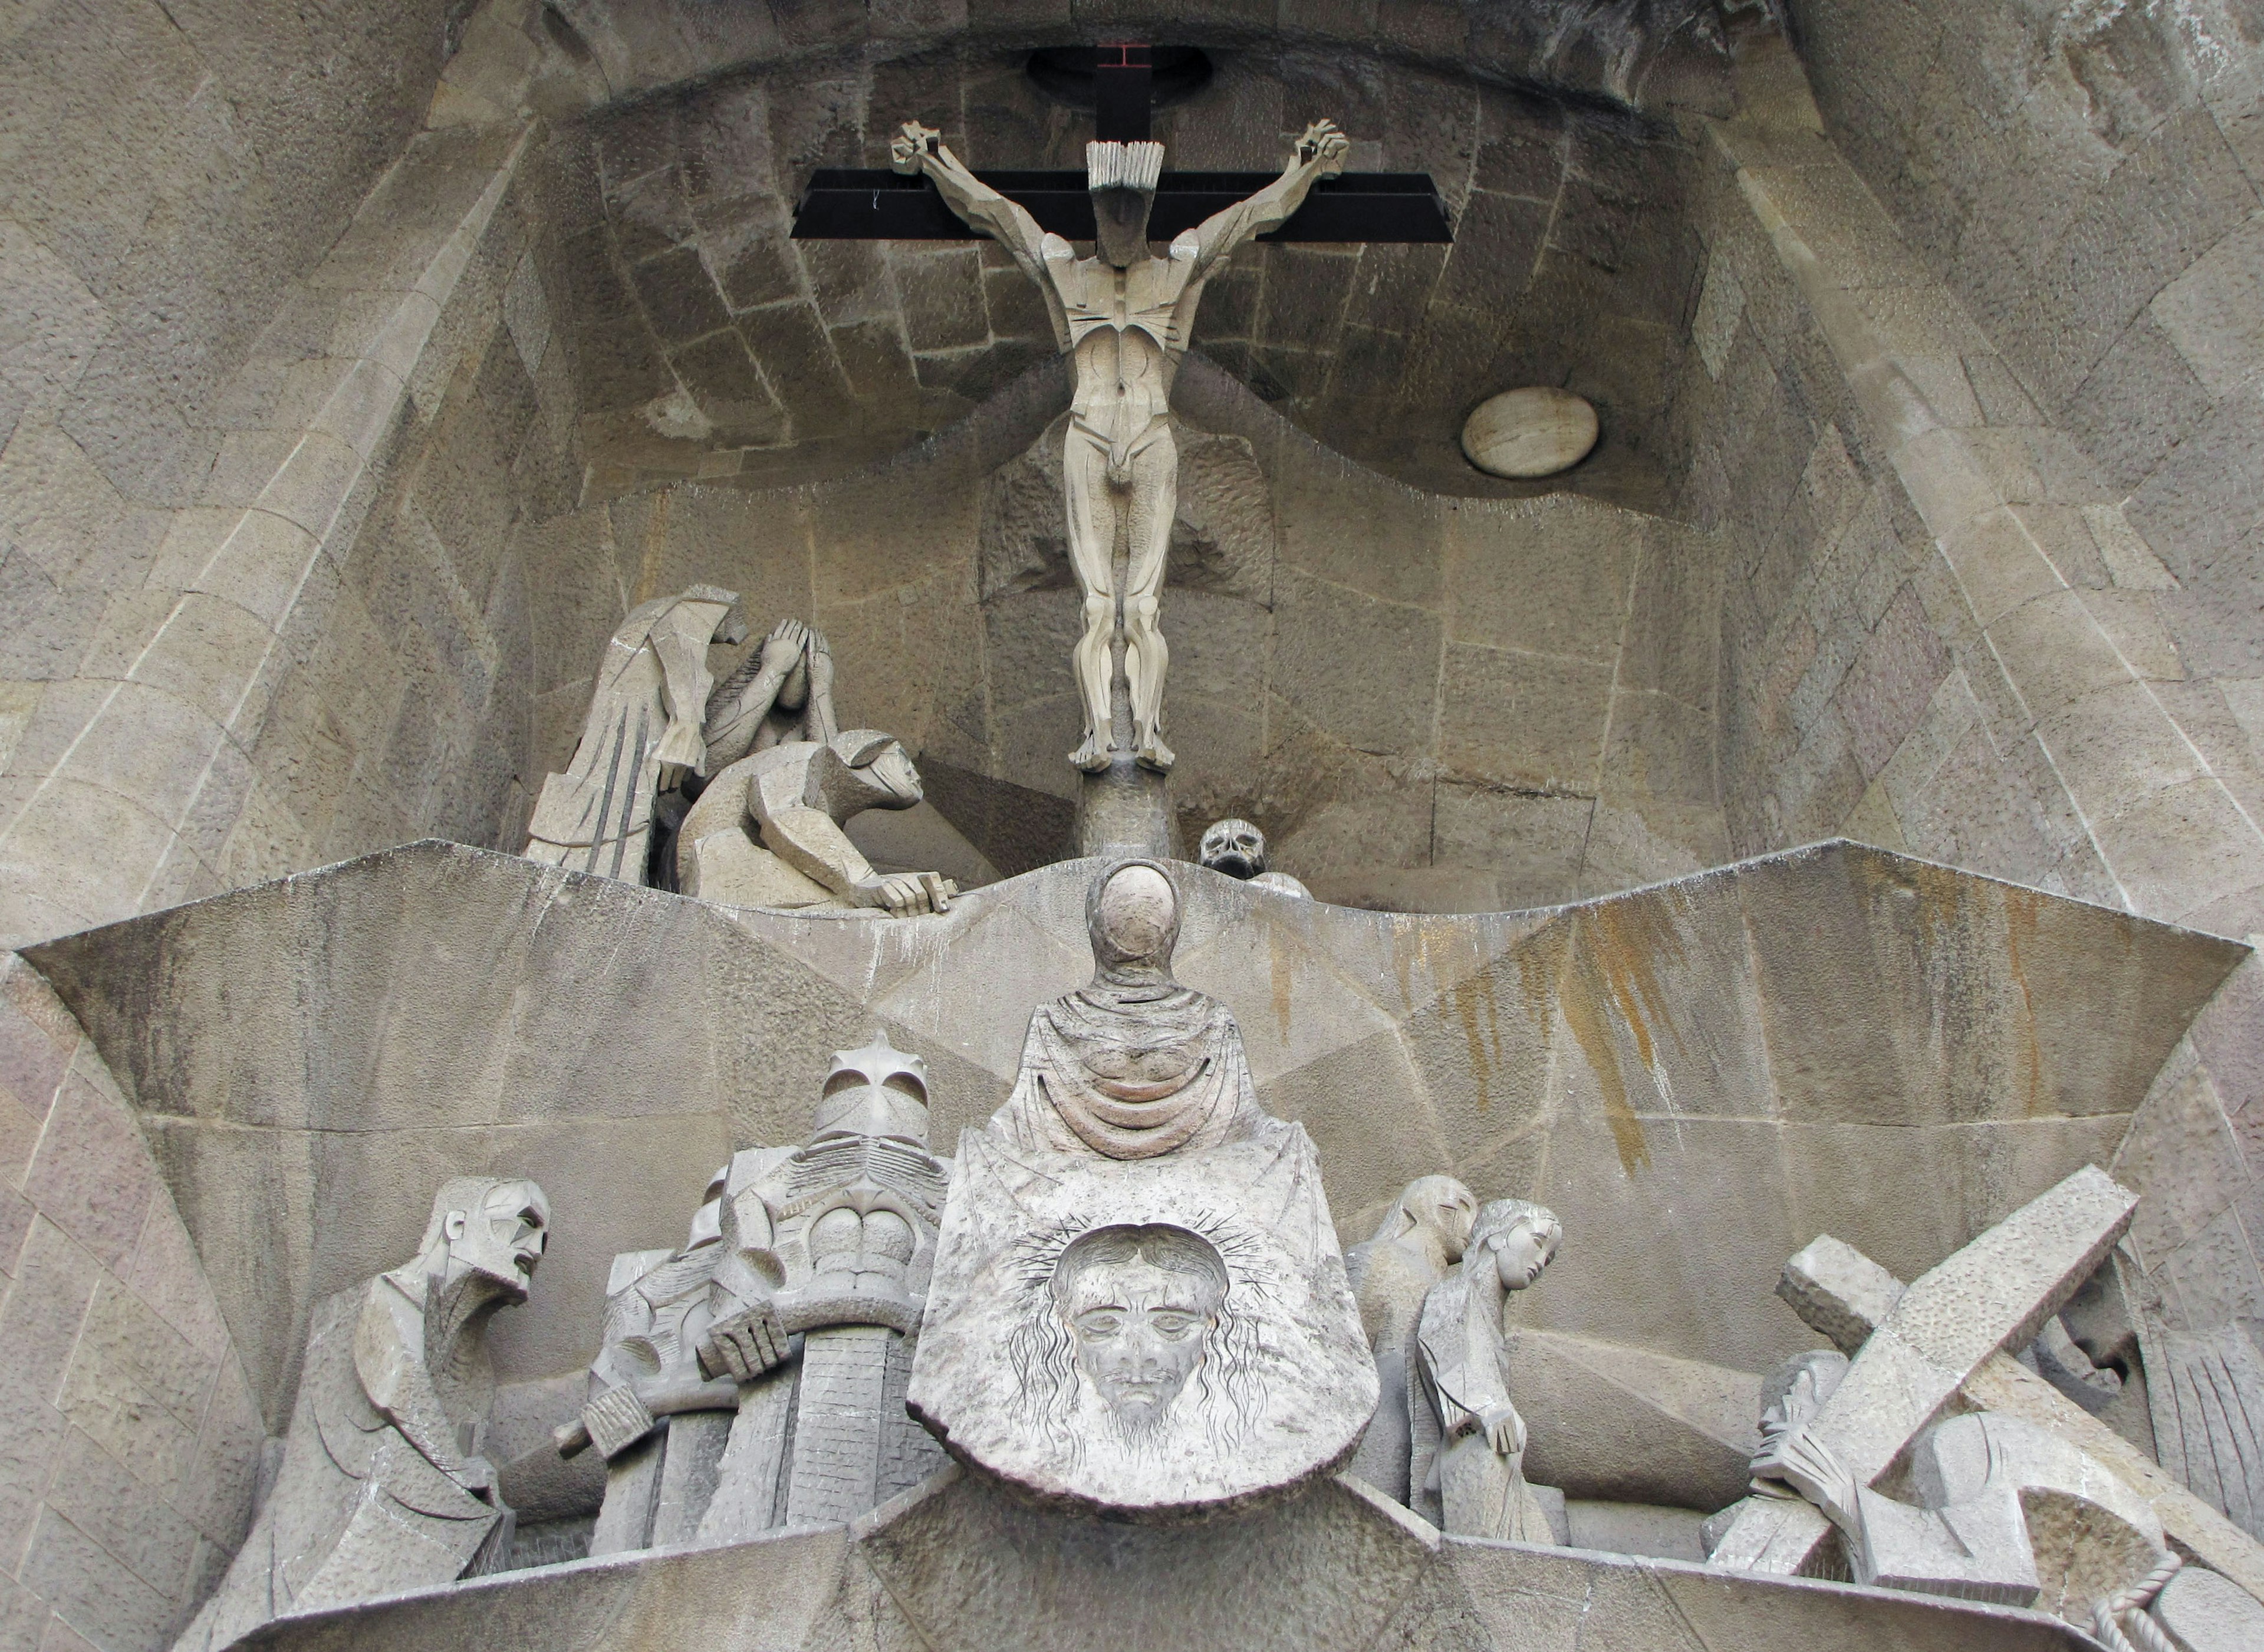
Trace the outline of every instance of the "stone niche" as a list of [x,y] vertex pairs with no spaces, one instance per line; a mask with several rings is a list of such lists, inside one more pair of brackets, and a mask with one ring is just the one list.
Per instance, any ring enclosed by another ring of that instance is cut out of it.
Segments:
[[[1571,493],[1527,499],[1456,498],[1408,487],[1321,446],[1219,366],[1195,356],[1178,380],[1183,475],[1163,612],[1172,659],[1165,712],[1183,838],[1194,843],[1210,820],[1237,815],[1265,828],[1276,861],[1325,900],[1401,910],[1491,911],[1542,905],[1694,872],[1728,858],[1715,779],[1717,623],[1724,544],[1665,518]],[[589,701],[588,671],[620,618],[620,591],[717,583],[740,592],[754,635],[784,614],[810,619],[831,640],[844,724],[895,732],[915,755],[938,813],[1001,873],[1023,872],[1068,852],[1079,713],[1067,663],[1079,623],[1057,481],[1044,460],[1065,387],[1059,365],[1048,361],[930,442],[848,479],[767,489],[693,482],[580,506],[522,533],[539,667],[535,739],[541,765],[564,764]]]
[[[907,447],[969,413],[1055,349],[1042,303],[998,247],[983,243],[792,242],[792,209],[812,167],[882,166],[898,123],[917,115],[978,170],[1080,167],[1091,118],[1050,99],[1025,70],[1028,42],[976,29],[925,52],[869,48],[752,66],[726,61],[559,126],[531,165],[549,209],[541,271],[574,371],[594,490],[601,496],[693,477],[751,486],[836,475]],[[1661,98],[1641,109],[1604,105],[1569,78],[1521,76],[1515,91],[1440,54],[1280,42],[1195,27],[1215,69],[1207,87],[1156,113],[1171,168],[1273,171],[1283,162],[1285,134],[1326,115],[1353,138],[1356,169],[1430,172],[1456,221],[1453,245],[1262,245],[1246,250],[1208,285],[1192,344],[1320,440],[1402,481],[1467,496],[1527,496],[1544,489],[1486,476],[1462,460],[1455,438],[1470,409],[1494,392],[1527,383],[1563,386],[1597,405],[1605,433],[1597,453],[1557,485],[1652,510],[1670,498],[1685,460],[1673,407],[1703,256],[1687,205],[1691,153]],[[1723,101],[1726,54],[1707,11],[1673,3],[1615,9],[1614,24],[1712,63],[1713,86],[1683,85],[1702,105]],[[1574,54],[1593,18],[1546,25],[1530,25]],[[1655,59],[1617,41],[1607,62],[1647,68]]]

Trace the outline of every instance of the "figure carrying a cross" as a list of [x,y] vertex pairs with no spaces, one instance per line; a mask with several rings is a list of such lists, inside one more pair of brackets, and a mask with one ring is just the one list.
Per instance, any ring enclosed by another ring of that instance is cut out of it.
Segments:
[[[1175,516],[1178,459],[1168,402],[1206,279],[1239,247],[1295,215],[1316,181],[1341,173],[1351,141],[1328,120],[1308,127],[1278,179],[1175,236],[1163,257],[1151,253],[1147,230],[1164,158],[1161,142],[1101,141],[1087,144],[1087,182],[1098,234],[1096,256],[1080,258],[1066,238],[1043,228],[1029,211],[976,177],[927,126],[908,121],[891,146],[892,165],[902,174],[924,174],[969,228],[999,241],[1044,294],[1060,351],[1074,356],[1074,398],[1063,460],[1070,554],[1084,600],[1084,631],[1073,656],[1085,717],[1085,738],[1070,760],[1087,774],[1109,769],[1112,751],[1112,645],[1121,626],[1136,764],[1161,774],[1175,761],[1163,737],[1162,695],[1169,651],[1157,622],[1166,555]],[[1121,592],[1114,575],[1114,545],[1121,527],[1128,550],[1128,572]]]

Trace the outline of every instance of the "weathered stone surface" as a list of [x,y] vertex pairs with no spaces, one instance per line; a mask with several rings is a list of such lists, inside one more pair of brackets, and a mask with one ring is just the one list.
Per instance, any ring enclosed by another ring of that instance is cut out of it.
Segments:
[[[1845,846],[1801,852],[1547,916],[1410,918],[1289,900],[1191,867],[1177,972],[1235,1014],[1262,1105],[1311,1131],[1332,1212],[1363,1237],[1414,1176],[1449,1171],[1486,1197],[1517,1191],[1549,1202],[1571,1230],[1622,1234],[1614,1246],[1574,1246],[1526,1309],[1525,1326],[1752,1373],[1808,1344],[1806,1329],[1770,1293],[1786,1257],[1813,1233],[1832,1230],[1910,1278],[2082,1163],[2105,1156],[2177,1036],[2240,950],[2131,917]],[[1081,906],[1092,866],[1071,863],[961,896],[941,919],[730,917],[695,902],[438,844],[403,851],[40,948],[38,957],[134,1096],[258,1393],[280,1424],[308,1307],[414,1243],[430,1182],[467,1168],[525,1163],[553,1194],[560,1229],[529,1312],[494,1337],[506,1380],[561,1374],[587,1360],[613,1255],[682,1241],[678,1220],[737,1142],[793,1140],[824,1068],[809,1049],[858,1045],[878,1025],[929,1062],[940,1141],[993,1112],[1018,1070],[1028,1011],[1089,975]],[[1961,1076],[1951,1111],[1940,1038]],[[1406,1123],[1380,1141],[1375,1120],[1388,1108]]]
[[745,1545],[629,1557],[468,1583],[354,1612],[315,1614],[272,1625],[243,1644],[260,1652],[355,1652],[410,1641],[432,1652],[473,1652],[504,1634],[586,1651],[657,1638],[774,1647],[1053,1648],[1067,1635],[1109,1652],[1137,1648],[1192,1652],[1220,1646],[1527,1648],[1561,1652],[1595,1643],[1687,1652],[1723,1643],[1775,1652],[1859,1641],[1905,1652],[2071,1652],[2089,1643],[2066,1625],[2038,1614],[1832,1584],[1738,1576],[1673,1562],[1442,1539],[1363,1490],[1331,1482],[1282,1509],[1247,1520],[1186,1529],[1094,1526],[1034,1511],[956,1472],[882,1510],[858,1528],[780,1534]]
[[[0,1177],[0,1379],[6,1384],[5,1445],[0,1447],[0,1539],[16,1556],[0,1617],[11,1634],[144,1648],[162,1647],[207,1590],[248,1525],[265,1431],[209,1284],[124,1097],[68,1011],[20,959],[0,967],[0,1072],[20,1125],[15,1168]],[[44,1174],[26,1181],[23,1159],[36,1141]]]

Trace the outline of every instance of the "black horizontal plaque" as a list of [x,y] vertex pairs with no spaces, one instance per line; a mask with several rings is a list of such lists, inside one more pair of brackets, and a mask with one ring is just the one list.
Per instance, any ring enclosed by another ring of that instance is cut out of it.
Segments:
[[[884,170],[822,169],[814,173],[796,213],[792,236],[797,239],[976,240],[926,179]],[[1259,238],[1272,242],[1334,243],[1448,243],[1453,238],[1445,207],[1427,174],[1350,173],[1315,183],[1304,206],[1281,228]],[[1150,238],[1165,241],[1264,188],[1279,175],[1263,172],[1165,172],[1162,175],[1150,219]],[[981,173],[983,181],[1027,209],[1042,228],[1074,242],[1095,236],[1094,219],[1083,171],[1024,171]]]

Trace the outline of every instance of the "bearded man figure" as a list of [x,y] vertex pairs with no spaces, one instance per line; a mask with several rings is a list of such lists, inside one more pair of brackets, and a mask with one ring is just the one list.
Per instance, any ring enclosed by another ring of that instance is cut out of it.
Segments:
[[[976,231],[998,240],[1044,295],[1060,351],[1074,357],[1074,399],[1063,461],[1070,554],[1084,599],[1084,631],[1072,656],[1084,709],[1085,737],[1069,760],[1085,772],[1107,770],[1113,750],[1112,644],[1121,625],[1136,763],[1161,773],[1176,760],[1163,738],[1162,694],[1169,653],[1158,624],[1165,559],[1176,510],[1178,454],[1167,404],[1205,281],[1238,247],[1295,214],[1316,180],[1340,174],[1351,141],[1326,120],[1306,128],[1278,180],[1176,237],[1162,257],[1150,251],[1147,221],[1161,173],[1162,143],[1099,141],[1087,144],[1087,169],[1098,237],[1094,256],[1079,257],[1069,240],[1042,229],[1028,212],[979,180],[941,141],[937,130],[908,121],[890,148],[895,170],[930,178],[951,208]],[[1127,543],[1128,571],[1120,591],[1113,563],[1119,531]]]

